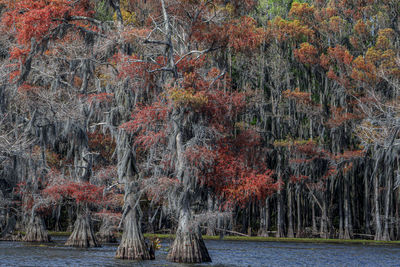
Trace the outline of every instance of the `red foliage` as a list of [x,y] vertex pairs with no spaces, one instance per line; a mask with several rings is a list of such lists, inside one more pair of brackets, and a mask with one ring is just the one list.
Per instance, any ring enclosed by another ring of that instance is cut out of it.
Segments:
[[91,184],[87,182],[77,182],[65,181],[65,183],[54,185],[48,186],[44,191],[44,193],[56,201],[64,199],[71,199],[79,203],[83,203],[100,204],[103,200],[103,192],[104,186],[98,186]]
[[108,210],[103,209],[99,212],[97,212],[93,214],[95,217],[102,218],[106,218],[110,220],[114,223],[115,223],[119,222],[122,216],[123,215],[119,212],[115,212]]
[[[88,0],[76,1],[72,2],[68,0],[54,0],[50,1],[46,0],[17,0],[15,1],[4,1],[4,3],[8,9],[3,16],[2,23],[6,25],[9,29],[15,29],[16,33],[16,37],[19,44],[25,46],[24,49],[15,48],[13,51],[18,51],[19,56],[28,52],[30,43],[32,38],[36,38],[36,41],[40,41],[65,19],[71,16],[91,16],[92,12],[88,10],[90,6]],[[14,52],[15,57],[17,52]]]
[[354,113],[347,112],[342,108],[338,108],[332,107],[332,114],[331,118],[327,121],[326,125],[329,127],[334,128],[339,127],[348,123],[352,121],[361,119],[365,116],[359,112],[358,113],[352,112]]
[[194,147],[186,152],[189,161],[198,171],[201,182],[214,189],[217,194],[223,196],[226,200],[232,204],[236,203],[243,204],[249,201],[265,199],[264,198],[278,188],[278,184],[274,182],[273,171],[268,169],[263,162],[264,161],[259,150],[260,136],[252,131],[248,130],[241,133],[235,139],[227,138],[221,139],[215,146],[214,150],[203,147]]

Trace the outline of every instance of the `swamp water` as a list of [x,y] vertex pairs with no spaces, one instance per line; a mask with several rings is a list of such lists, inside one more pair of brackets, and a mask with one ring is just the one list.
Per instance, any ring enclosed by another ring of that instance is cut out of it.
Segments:
[[0,266],[78,266],[200,266],[400,266],[400,246],[374,245],[356,245],[299,243],[265,242],[221,241],[205,240],[208,249],[213,262],[208,264],[194,265],[177,264],[166,261],[167,249],[172,241],[163,239],[161,250],[156,252],[156,260],[143,262],[128,261],[115,259],[116,245],[104,245],[100,248],[82,249],[70,248],[63,245],[66,240],[66,237],[53,237],[54,242],[44,245],[38,245],[20,242],[0,241]]

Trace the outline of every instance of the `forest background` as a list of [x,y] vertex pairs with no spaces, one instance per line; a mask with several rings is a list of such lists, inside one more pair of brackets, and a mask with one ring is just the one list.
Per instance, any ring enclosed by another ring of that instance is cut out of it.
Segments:
[[2,239],[15,239],[14,230],[25,231],[24,241],[49,241],[46,229],[72,232],[67,245],[84,247],[100,245],[100,241],[115,241],[115,232],[124,229],[116,257],[134,259],[151,259],[152,255],[141,232],[177,232],[168,256],[170,261],[187,262],[210,261],[209,256],[201,236],[234,233],[275,237],[370,238],[377,240],[398,240],[400,236],[399,206],[400,200],[399,146],[400,142],[400,4],[398,0],[277,1],[166,0],[0,0],[1,27],[0,48],[0,230]]

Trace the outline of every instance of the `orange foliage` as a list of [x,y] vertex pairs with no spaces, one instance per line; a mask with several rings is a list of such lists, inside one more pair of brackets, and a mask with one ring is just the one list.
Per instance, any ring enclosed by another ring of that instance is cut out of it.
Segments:
[[318,50],[312,45],[307,42],[300,44],[300,48],[294,50],[294,56],[301,62],[305,64],[314,65],[318,63]]
[[314,31],[310,28],[308,26],[304,25],[298,20],[289,21],[285,20],[280,17],[277,17],[273,20],[268,22],[273,37],[280,42],[291,40],[295,41],[305,38],[309,41],[312,41],[314,38]]
[[311,104],[311,98],[310,100],[311,93],[307,92],[301,92],[299,88],[297,88],[293,91],[289,90],[283,91],[283,95],[285,98],[292,99],[297,101],[301,104]]

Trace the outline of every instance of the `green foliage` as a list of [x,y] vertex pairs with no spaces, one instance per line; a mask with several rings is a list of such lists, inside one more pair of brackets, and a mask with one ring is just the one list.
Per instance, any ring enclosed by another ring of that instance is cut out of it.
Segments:
[[268,20],[278,16],[279,16],[283,18],[287,18],[289,12],[294,1],[295,2],[299,2],[301,3],[310,2],[312,1],[291,0],[261,0],[259,1],[258,10],[263,13],[268,15]]
[[293,0],[260,0],[259,3],[259,10],[266,12],[270,18],[276,17],[277,16],[286,17],[290,9]]
[[96,19],[104,22],[107,21],[112,21],[113,19],[113,14],[112,10],[107,3],[109,1],[104,0],[100,0],[102,1],[97,2],[95,8],[95,17]]

